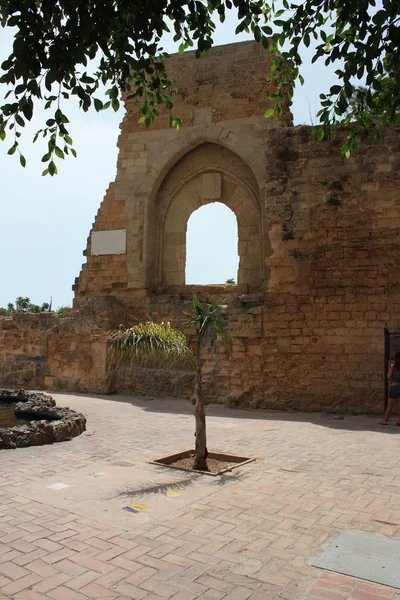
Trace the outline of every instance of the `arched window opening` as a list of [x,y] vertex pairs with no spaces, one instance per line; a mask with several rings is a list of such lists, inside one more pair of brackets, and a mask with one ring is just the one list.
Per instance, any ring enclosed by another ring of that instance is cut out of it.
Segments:
[[198,284],[202,285],[211,284],[237,283],[239,257],[238,256],[238,229],[236,217],[233,211],[219,201],[201,207],[193,213],[188,220],[186,238],[186,284]]

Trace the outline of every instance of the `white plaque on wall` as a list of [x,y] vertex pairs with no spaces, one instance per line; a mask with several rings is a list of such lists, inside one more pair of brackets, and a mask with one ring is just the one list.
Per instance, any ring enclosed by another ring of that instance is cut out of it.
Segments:
[[91,255],[101,255],[126,254],[126,229],[120,230],[94,231],[91,235]]

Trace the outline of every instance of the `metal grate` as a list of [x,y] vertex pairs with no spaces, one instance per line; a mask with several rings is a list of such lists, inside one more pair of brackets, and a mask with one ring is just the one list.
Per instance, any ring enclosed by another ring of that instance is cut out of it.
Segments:
[[345,530],[340,533],[314,563],[313,566],[366,580],[396,588],[400,588],[400,541],[377,534],[358,531]]

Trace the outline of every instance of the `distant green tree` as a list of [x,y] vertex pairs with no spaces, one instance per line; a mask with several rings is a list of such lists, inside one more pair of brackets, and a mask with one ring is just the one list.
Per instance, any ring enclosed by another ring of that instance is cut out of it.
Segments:
[[228,278],[225,283],[228,284],[235,284],[235,279],[233,278]]
[[58,314],[62,314],[66,312],[67,310],[71,309],[71,307],[67,305],[61,305],[54,311]]
[[50,308],[50,303],[42,303],[41,305],[37,305],[32,303],[29,297],[24,297],[20,296],[16,298],[15,303],[8,303],[7,308],[3,307],[0,307],[0,316],[6,316],[14,314],[14,313],[27,312],[33,313],[48,312]]

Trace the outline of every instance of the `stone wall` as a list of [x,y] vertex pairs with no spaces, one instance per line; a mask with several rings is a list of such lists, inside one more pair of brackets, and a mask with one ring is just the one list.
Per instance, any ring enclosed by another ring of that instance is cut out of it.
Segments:
[[[106,368],[106,330],[146,319],[169,320],[179,327],[194,291],[203,299],[225,298],[224,318],[231,338],[229,351],[210,340],[205,351],[206,393],[208,400],[234,405],[283,409],[378,412],[382,409],[384,385],[384,328],[400,329],[400,128],[388,128],[380,142],[371,148],[361,139],[359,152],[346,159],[340,154],[343,134],[319,143],[306,127],[292,127],[288,105],[280,119],[264,119],[270,85],[266,80],[271,56],[254,42],[219,47],[197,61],[191,52],[170,58],[170,74],[178,78],[179,92],[174,111],[185,120],[180,132],[168,128],[167,115],[163,115],[147,130],[137,123],[137,107],[129,101],[119,140],[120,150],[116,181],[111,184],[97,214],[92,231],[126,230],[126,253],[97,256],[91,254],[91,235],[85,253],[87,261],[75,283],[75,312],[67,318],[48,323],[38,317],[0,319],[0,330],[3,340],[0,378],[33,387],[99,392],[115,391],[154,395],[191,395],[189,373],[141,372],[110,378]],[[190,216],[199,206],[215,201],[226,203],[238,217],[239,284],[230,286],[185,286],[186,225]]]
[[[388,129],[380,143],[372,148],[362,145],[359,153],[346,160],[340,153],[341,137],[319,144],[306,127],[284,128],[270,132],[265,156],[267,171],[264,207],[268,228],[269,255],[265,261],[268,274],[265,289],[258,292],[237,294],[230,298],[225,311],[225,317],[231,340],[230,356],[212,344],[206,351],[207,393],[209,401],[266,408],[363,412],[378,412],[382,410],[384,383],[384,328],[400,330],[400,193],[400,149],[398,129]],[[194,289],[203,298],[223,297],[229,286],[198,286],[181,286],[175,295],[150,295],[147,311],[153,320],[170,320],[176,325],[182,325],[181,316],[188,308],[190,295]],[[146,384],[151,395],[159,395],[164,375],[156,375]],[[134,378],[130,390],[136,390]]]
[[[221,345],[212,333],[204,344],[203,359],[203,367],[206,402],[223,403],[231,406],[260,405],[262,396],[262,359],[261,355],[263,294],[246,294],[232,299],[221,307],[221,318],[229,334],[229,345]],[[131,373],[116,379],[113,387],[117,392],[153,396],[170,396],[192,398],[194,391],[194,378],[192,372],[177,370],[172,371],[133,369]],[[152,320],[159,322],[169,321],[175,327],[185,332],[189,343],[193,345],[195,340],[193,330],[187,327],[185,314],[191,310],[191,300],[177,295],[151,296],[148,307],[149,314]],[[208,298],[203,289],[200,293],[201,298]]]
[[[191,213],[203,204],[214,201],[227,202],[237,216],[240,236],[238,249],[240,257],[239,282],[244,286],[261,287],[264,277],[264,258],[267,251],[262,200],[265,181],[265,147],[269,129],[290,125],[292,117],[287,106],[281,118],[264,119],[264,112],[271,104],[267,98],[273,89],[266,79],[270,66],[270,54],[256,43],[246,42],[216,48],[209,54],[196,61],[193,51],[169,60],[169,75],[179,81],[179,92],[174,103],[174,112],[184,120],[180,132],[169,128],[167,115],[160,116],[148,130],[138,123],[137,104],[128,101],[118,142],[119,152],[116,181],[111,184],[96,216],[92,231],[126,229],[127,254],[92,256],[91,235],[84,253],[86,261],[74,286],[74,306],[80,306],[93,295],[112,295],[121,298],[131,307],[145,306],[149,290],[177,291],[173,287],[184,284],[186,225]],[[176,215],[180,215],[178,231]]]
[[[400,326],[400,161],[399,128],[388,129],[379,145],[370,148],[364,140],[359,151],[348,160],[339,155],[341,137],[318,144],[307,127],[270,132],[270,141],[266,153],[268,175],[265,201],[272,255],[266,260],[270,271],[265,304],[264,329],[264,405],[271,407],[293,406],[308,409],[327,408],[370,412],[380,410],[383,404],[384,327],[395,330]],[[282,225],[296,238],[286,242],[282,241]]]
[[30,314],[26,313],[17,313],[12,316],[6,317],[0,317],[0,383],[5,387],[15,387],[37,389],[43,389],[47,366],[47,331],[55,323],[55,316],[51,313]]
[[9,317],[0,317],[0,385],[9,388],[41,389],[76,392],[109,393],[111,382],[107,369],[107,334],[109,330],[128,323],[125,306],[120,300],[110,297],[93,297],[80,309],[61,315],[50,313],[16,313]]

